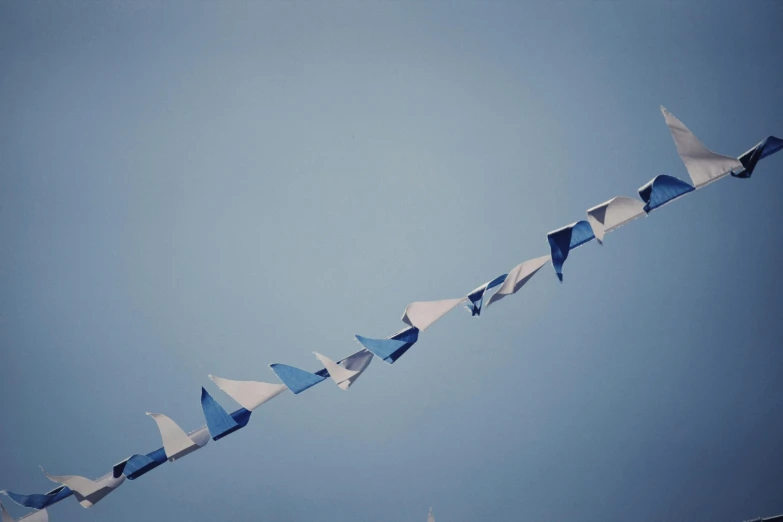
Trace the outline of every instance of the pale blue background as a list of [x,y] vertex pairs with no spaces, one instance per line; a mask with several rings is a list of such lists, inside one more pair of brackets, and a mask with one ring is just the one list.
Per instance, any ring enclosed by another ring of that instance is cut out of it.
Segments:
[[[0,487],[28,494],[53,487],[37,469],[97,477],[129,454],[157,449],[160,437],[144,411],[165,412],[188,430],[202,425],[198,388],[204,384],[226,408],[236,407],[205,375],[277,382],[266,364],[279,361],[315,370],[314,349],[338,359],[358,349],[353,333],[379,337],[394,333],[408,301],[457,297],[524,260],[546,254],[546,232],[584,217],[585,209],[616,195],[631,195],[657,173],[687,177],[657,107],[663,103],[715,151],[738,156],[768,134],[783,135],[783,2],[522,2],[278,1],[250,2],[2,2],[0,8],[0,344],[2,350]],[[393,367],[376,361],[348,393],[327,382],[297,397],[286,394],[258,410],[247,429],[126,485],[89,511],[70,499],[51,508],[51,521],[423,521],[431,504],[439,522],[504,521],[736,521],[783,512],[783,278],[781,271],[783,153],[762,162],[751,180],[725,179],[609,236],[603,248],[593,242],[571,254],[561,286],[549,266],[522,291],[476,319],[459,310],[436,325]]]

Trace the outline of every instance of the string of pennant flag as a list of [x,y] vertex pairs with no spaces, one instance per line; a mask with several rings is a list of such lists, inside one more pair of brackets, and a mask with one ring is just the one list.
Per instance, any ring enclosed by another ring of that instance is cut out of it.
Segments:
[[[48,522],[47,507],[72,496],[85,508],[89,508],[122,485],[127,480],[135,480],[168,461],[174,461],[204,447],[210,440],[217,441],[246,426],[254,410],[287,390],[297,395],[329,378],[341,389],[347,390],[369,366],[375,356],[392,365],[418,341],[419,334],[462,303],[474,316],[479,316],[485,308],[517,292],[548,263],[552,265],[559,280],[563,282],[563,267],[571,251],[595,239],[602,244],[606,234],[673,201],[727,176],[743,179],[750,178],[759,161],[783,149],[783,140],[771,135],[737,158],[720,155],[707,149],[683,123],[662,107],[662,113],[690,178],[690,183],[669,175],[656,176],[638,190],[640,199],[621,196],[613,198],[587,210],[587,218],[550,232],[547,236],[550,254],[528,260],[459,298],[409,303],[401,319],[408,327],[384,339],[355,336],[362,349],[338,361],[316,352],[315,356],[324,367],[319,371],[310,372],[284,364],[270,364],[271,369],[283,384],[249,381],[237,381],[209,375],[213,382],[241,406],[230,414],[202,387],[201,404],[207,425],[188,433],[165,414],[147,413],[155,422],[162,438],[162,447],[145,454],[135,454],[114,465],[109,473],[95,480],[75,475],[51,475],[42,469],[47,478],[59,485],[46,494],[19,494],[9,491],[1,491],[17,504],[35,510],[20,519],[29,522]],[[15,521],[0,502],[2,522]]]

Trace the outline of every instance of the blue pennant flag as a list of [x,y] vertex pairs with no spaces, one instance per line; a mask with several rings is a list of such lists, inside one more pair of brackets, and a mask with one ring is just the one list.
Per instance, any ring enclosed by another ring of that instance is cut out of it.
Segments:
[[641,199],[645,202],[644,211],[648,213],[686,194],[695,190],[693,186],[675,177],[666,175],[658,175],[638,190]]
[[269,365],[278,377],[294,394],[298,394],[323,381],[326,377],[308,372],[288,365],[275,363]]
[[549,233],[547,237],[550,246],[552,263],[555,269],[558,279],[562,282],[563,280],[562,267],[569,254],[570,251],[596,238],[589,223],[583,220],[561,228]]

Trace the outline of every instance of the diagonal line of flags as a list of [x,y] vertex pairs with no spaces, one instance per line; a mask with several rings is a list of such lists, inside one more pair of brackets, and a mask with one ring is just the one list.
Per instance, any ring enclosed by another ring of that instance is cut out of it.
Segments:
[[[75,475],[51,475],[44,471],[45,476],[59,486],[46,493],[25,495],[7,491],[1,491],[17,504],[35,510],[19,519],[28,522],[48,522],[47,507],[73,495],[84,508],[89,508],[122,485],[127,480],[133,481],[168,461],[175,461],[206,446],[210,440],[217,441],[246,426],[254,410],[287,390],[297,395],[327,379],[346,391],[369,366],[375,356],[392,365],[417,342],[420,334],[463,302],[473,316],[479,316],[484,309],[517,292],[548,263],[552,264],[558,279],[563,282],[563,267],[571,251],[595,239],[602,245],[607,233],[725,177],[749,179],[757,167],[759,161],[783,149],[783,140],[770,135],[736,159],[708,150],[685,125],[666,109],[660,108],[690,178],[690,183],[669,175],[658,175],[638,189],[639,199],[622,196],[615,197],[587,210],[587,218],[547,233],[550,254],[528,260],[460,297],[442,300],[413,302],[407,305],[401,320],[408,326],[387,338],[372,338],[356,335],[361,350],[337,361],[314,351],[315,356],[324,367],[312,373],[286,364],[274,363],[269,366],[283,384],[249,381],[238,381],[210,375],[210,379],[242,407],[230,414],[203,387],[201,391],[201,403],[206,425],[187,434],[172,418],[160,413],[147,413],[155,422],[162,438],[162,447],[145,454],[135,454],[114,465],[109,473],[95,480]],[[15,522],[1,503],[2,522]],[[783,521],[782,516],[756,520],[764,522]],[[430,509],[429,519],[434,520]]]

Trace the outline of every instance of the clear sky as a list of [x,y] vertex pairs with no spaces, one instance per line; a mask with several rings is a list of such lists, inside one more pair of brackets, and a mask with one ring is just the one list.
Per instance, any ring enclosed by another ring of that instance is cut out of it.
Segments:
[[[201,426],[200,385],[231,410],[237,406],[208,380],[207,375],[278,382],[266,364],[279,361],[315,371],[314,349],[336,359],[358,350],[352,334],[382,337],[397,331],[407,302],[457,297],[527,259],[547,254],[546,232],[585,217],[585,209],[618,195],[630,196],[656,174],[688,177],[657,107],[664,104],[716,152],[737,156],[771,133],[783,137],[783,1],[693,1],[422,2],[262,1],[227,2],[1,2],[0,29],[0,487],[23,493],[44,492],[53,486],[38,470],[97,478],[126,456],[160,447],[159,433],[145,411],[166,413],[187,430]],[[699,191],[570,254],[560,285],[549,265],[520,293],[493,306],[477,319],[457,310],[422,335],[418,344],[392,367],[377,360],[347,393],[327,381],[298,396],[286,394],[259,408],[247,428],[125,485],[88,511],[69,498],[49,510],[53,522],[168,520],[375,522],[423,521],[431,504],[439,522],[506,521],[735,521],[783,512],[783,300],[781,204],[783,153],[763,161],[750,180],[726,179]],[[2,499],[16,517],[25,511]]]

